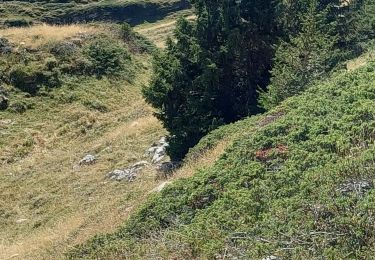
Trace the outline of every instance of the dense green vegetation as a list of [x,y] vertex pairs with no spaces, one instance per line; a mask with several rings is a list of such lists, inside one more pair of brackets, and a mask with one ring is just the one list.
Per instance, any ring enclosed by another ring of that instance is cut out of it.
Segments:
[[288,38],[280,43],[277,48],[271,73],[271,82],[266,91],[262,92],[260,98],[260,103],[264,108],[269,109],[280,103],[284,99],[299,93],[308,88],[309,84],[316,80],[324,78],[336,65],[348,59],[359,55],[366,47],[364,46],[367,41],[374,38],[371,34],[375,27],[374,21],[367,20],[375,9],[375,5],[374,1],[352,1],[350,3],[343,3],[339,2],[320,5],[315,1],[311,1],[310,4],[302,5],[306,8],[299,17],[299,23],[293,26],[297,28],[297,34],[291,33]]
[[309,259],[323,257],[330,259],[369,259],[374,254],[375,236],[373,230],[375,206],[374,182],[375,140],[374,132],[375,112],[375,63],[373,53],[368,56],[366,65],[350,72],[345,69],[336,72],[326,80],[316,84],[301,95],[288,99],[269,113],[220,128],[203,139],[196,152],[209,146],[228,135],[238,135],[234,142],[214,165],[197,173],[194,177],[178,181],[150,200],[116,233],[98,237],[86,245],[78,248],[71,253],[70,258],[108,258],[136,256],[141,258],[174,256],[179,259],[197,257],[209,258],[236,257],[247,259],[258,259],[271,255],[279,256],[288,259]]
[[173,160],[181,160],[188,151],[192,147],[206,134],[221,125],[233,122],[250,115],[259,114],[258,92],[262,92],[260,105],[268,109],[276,105],[286,98],[301,92],[313,81],[324,78],[334,67],[349,58],[354,57],[363,51],[362,43],[372,38],[374,23],[367,18],[375,9],[374,0],[345,2],[339,1],[295,1],[290,3],[283,1],[217,1],[198,0],[194,2],[197,18],[197,22],[189,22],[183,19],[179,21],[175,35],[176,41],[169,41],[166,52],[156,57],[154,67],[154,77],[149,87],[144,88],[144,93],[148,102],[158,109],[158,117],[170,133],[170,146],[169,153]]

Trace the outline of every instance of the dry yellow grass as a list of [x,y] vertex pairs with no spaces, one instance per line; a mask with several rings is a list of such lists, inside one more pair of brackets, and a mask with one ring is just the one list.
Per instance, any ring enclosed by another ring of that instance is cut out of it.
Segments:
[[[151,115],[152,110],[140,99],[134,102],[134,106],[119,108],[107,114],[96,114],[96,120],[103,125],[108,124],[107,129],[97,137],[69,140],[56,134],[49,134],[50,128],[46,125],[46,132],[40,131],[36,136],[46,141],[39,143],[35,142],[35,146],[32,152],[24,159],[11,164],[5,164],[0,173],[2,182],[9,180],[7,175],[11,172],[13,177],[18,177],[20,182],[8,182],[17,186],[3,195],[7,203],[11,203],[13,208],[17,208],[17,213],[12,217],[10,225],[0,233],[0,259],[53,259],[59,259],[71,246],[85,242],[95,234],[111,232],[124,222],[134,210],[147,199],[153,189],[161,184],[163,180],[155,181],[155,173],[152,167],[145,169],[135,183],[124,183],[112,182],[105,179],[105,174],[113,169],[124,167],[142,158],[144,151],[154,141],[164,133],[159,122]],[[192,176],[198,168],[209,167],[222,154],[228,143],[224,140],[197,159],[188,161],[169,181]],[[92,151],[100,157],[97,164],[74,170],[72,166],[88,151]],[[117,123],[122,116],[138,109],[145,109],[141,116],[133,120]],[[34,228],[36,222],[33,218],[40,219],[40,213],[43,218],[50,219],[40,228]],[[35,197],[46,201],[46,205],[41,205],[36,208],[30,208],[30,204],[35,204]],[[73,107],[61,112],[63,114],[74,113],[77,108]],[[17,219],[28,219],[23,223],[17,223]],[[24,175],[24,171],[30,171],[30,176]],[[15,193],[16,199],[10,197],[10,193]]]
[[82,33],[85,34],[92,34],[98,31],[98,28],[91,26],[74,24],[70,25],[52,25],[43,24],[30,27],[18,28],[9,28],[0,30],[0,36],[8,39],[12,42],[17,45],[25,45],[29,47],[36,48],[48,42],[55,42],[60,41],[65,39]]
[[[1,114],[0,136],[8,141],[0,144],[0,259],[59,259],[71,246],[82,243],[96,234],[112,231],[125,221],[130,213],[149,196],[149,192],[161,183],[156,181],[154,167],[147,168],[140,173],[138,179],[133,183],[109,181],[105,175],[110,171],[127,167],[137,161],[144,160],[145,150],[154,142],[160,139],[165,133],[159,121],[152,115],[153,111],[144,101],[139,87],[147,82],[150,72],[146,69],[139,72],[135,83],[131,85],[125,82],[110,83],[106,80],[95,80],[88,82],[82,82],[77,94],[83,99],[98,100],[106,103],[110,110],[107,114],[89,110],[80,103],[58,104],[48,98],[35,98],[35,108],[21,115],[9,113]],[[90,152],[98,157],[97,164],[78,168],[73,168],[81,158]],[[63,87],[55,91],[54,95],[58,96],[67,91]],[[142,57],[146,67],[149,62]]]
[[183,178],[187,178],[192,176],[198,169],[208,167],[214,164],[216,160],[218,160],[230,143],[230,142],[231,141],[223,139],[225,140],[220,141],[215,147],[207,151],[200,156],[196,159],[192,159],[187,161],[182,168],[178,170],[173,178],[173,180]]
[[[165,44],[168,37],[171,37],[176,26],[176,19],[166,19],[159,22],[152,24],[146,24],[138,26],[135,29],[136,31],[155,43],[156,46],[160,48],[165,48]],[[191,15],[186,17],[186,19],[191,20],[192,20],[196,19],[195,15]]]
[[348,71],[352,71],[359,68],[364,66],[366,65],[368,61],[372,61],[375,60],[375,52],[371,51],[373,52],[368,52],[361,56],[355,59],[351,60],[348,62],[347,63],[347,69]]

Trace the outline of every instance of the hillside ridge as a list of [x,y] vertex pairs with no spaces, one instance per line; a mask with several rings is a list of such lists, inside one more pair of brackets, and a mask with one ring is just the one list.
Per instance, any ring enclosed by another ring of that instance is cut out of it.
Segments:
[[195,258],[219,258],[260,259],[272,256],[278,259],[312,259],[323,256],[330,258],[365,258],[373,255],[375,236],[373,232],[374,214],[374,173],[375,167],[374,105],[375,89],[374,80],[375,64],[374,53],[370,52],[359,59],[362,64],[354,69],[337,71],[326,80],[317,83],[303,94],[288,99],[268,114],[247,119],[218,129],[207,136],[191,151],[190,156],[198,156],[202,152],[229,138],[228,146],[218,160],[196,172],[193,176],[178,181],[168,186],[158,195],[151,199],[134,214],[124,226],[114,233],[100,236],[70,253],[70,257],[91,259],[104,258],[126,258],[132,256],[140,258],[163,258],[172,256],[178,259]]

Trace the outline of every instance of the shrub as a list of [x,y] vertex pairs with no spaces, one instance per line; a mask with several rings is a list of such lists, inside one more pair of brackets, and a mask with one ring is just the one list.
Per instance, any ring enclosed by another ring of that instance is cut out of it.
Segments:
[[45,61],[45,65],[48,70],[52,70],[56,68],[58,66],[58,62],[56,58],[52,57],[48,58]]
[[93,101],[89,100],[91,101],[86,101],[84,102],[84,106],[91,110],[95,110],[103,113],[108,112],[108,107],[104,104],[102,102],[95,100]]
[[77,56],[72,59],[72,60],[62,63],[59,67],[61,71],[61,72],[69,74],[78,75],[83,75],[90,72],[93,68],[93,64],[87,57]]
[[120,34],[121,34],[121,38],[128,44],[130,49],[134,51],[142,53],[147,52],[153,52],[157,49],[155,45],[150,41],[146,38],[133,30],[131,26],[127,23],[123,23],[121,27]]
[[8,54],[12,52],[12,47],[13,47],[11,43],[10,43],[8,39],[0,37],[0,54]]
[[0,110],[4,110],[7,109],[9,101],[8,97],[8,93],[0,86]]
[[56,68],[55,69],[42,71],[39,76],[40,82],[41,84],[51,88],[57,87],[61,85],[60,77],[61,75],[60,71]]
[[106,75],[118,75],[125,70],[125,63],[131,59],[129,54],[126,49],[117,42],[106,37],[98,37],[90,43],[88,45],[84,51],[85,55],[92,64],[91,72],[95,74],[99,77]]
[[63,41],[55,44],[51,48],[50,52],[55,55],[58,56],[63,59],[65,58],[69,58],[69,59],[78,52],[79,48],[76,44],[70,41]]
[[33,107],[33,105],[22,101],[16,101],[9,106],[9,110],[14,113],[18,113],[21,114],[27,111],[27,109],[32,109]]
[[31,94],[35,94],[37,93],[39,89],[37,76],[37,72],[34,67],[30,66],[24,66],[20,65],[15,67],[10,71],[10,75],[9,76],[11,84],[15,87],[23,91]]
[[134,39],[135,34],[131,26],[127,23],[123,23],[121,26],[121,36],[125,41],[129,41]]
[[282,42],[278,47],[276,52],[274,65],[271,72],[272,74],[271,83],[268,87],[268,92],[262,92],[260,96],[260,103],[263,108],[270,109],[289,97],[300,93],[306,89],[313,80],[322,78],[337,62],[338,50],[334,46],[337,40],[336,38],[323,31],[324,23],[322,16],[317,10],[315,1],[303,19],[301,32],[296,36],[292,38],[290,42]]
[[55,62],[51,59],[46,61],[46,65],[44,66],[29,64],[31,65],[19,65],[13,68],[10,72],[9,77],[11,84],[22,91],[35,95],[39,90],[42,85],[49,87],[57,87],[61,85],[60,78],[60,71],[56,68],[53,67]]
[[8,27],[25,27],[30,26],[32,25],[32,21],[24,18],[15,18],[11,19],[8,19],[4,21],[4,25]]

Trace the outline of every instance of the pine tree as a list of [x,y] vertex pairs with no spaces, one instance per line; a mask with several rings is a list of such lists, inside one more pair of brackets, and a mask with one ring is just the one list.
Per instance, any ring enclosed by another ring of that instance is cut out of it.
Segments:
[[166,52],[155,59],[154,77],[150,85],[144,89],[145,99],[158,109],[158,116],[170,134],[170,147],[169,153],[173,160],[182,159],[190,147],[194,146],[200,138],[213,129],[225,123],[229,123],[260,111],[257,102],[257,88],[266,86],[269,81],[269,72],[274,52],[272,46],[277,38],[276,22],[272,0],[253,0],[249,1],[229,0],[194,0],[197,17],[196,24],[182,19],[178,23],[175,35],[176,41],[169,41]]
[[302,28],[299,34],[291,39],[290,42],[282,42],[279,46],[276,52],[275,61],[272,71],[272,78],[267,92],[262,92],[260,98],[260,103],[264,108],[269,109],[275,106],[288,97],[298,94],[308,87],[311,82],[320,78],[335,65],[337,58],[337,53],[335,47],[338,38],[333,36],[323,30],[327,23],[325,19],[326,15],[325,11],[319,11],[318,4],[315,0],[309,4],[309,9],[302,19]]

